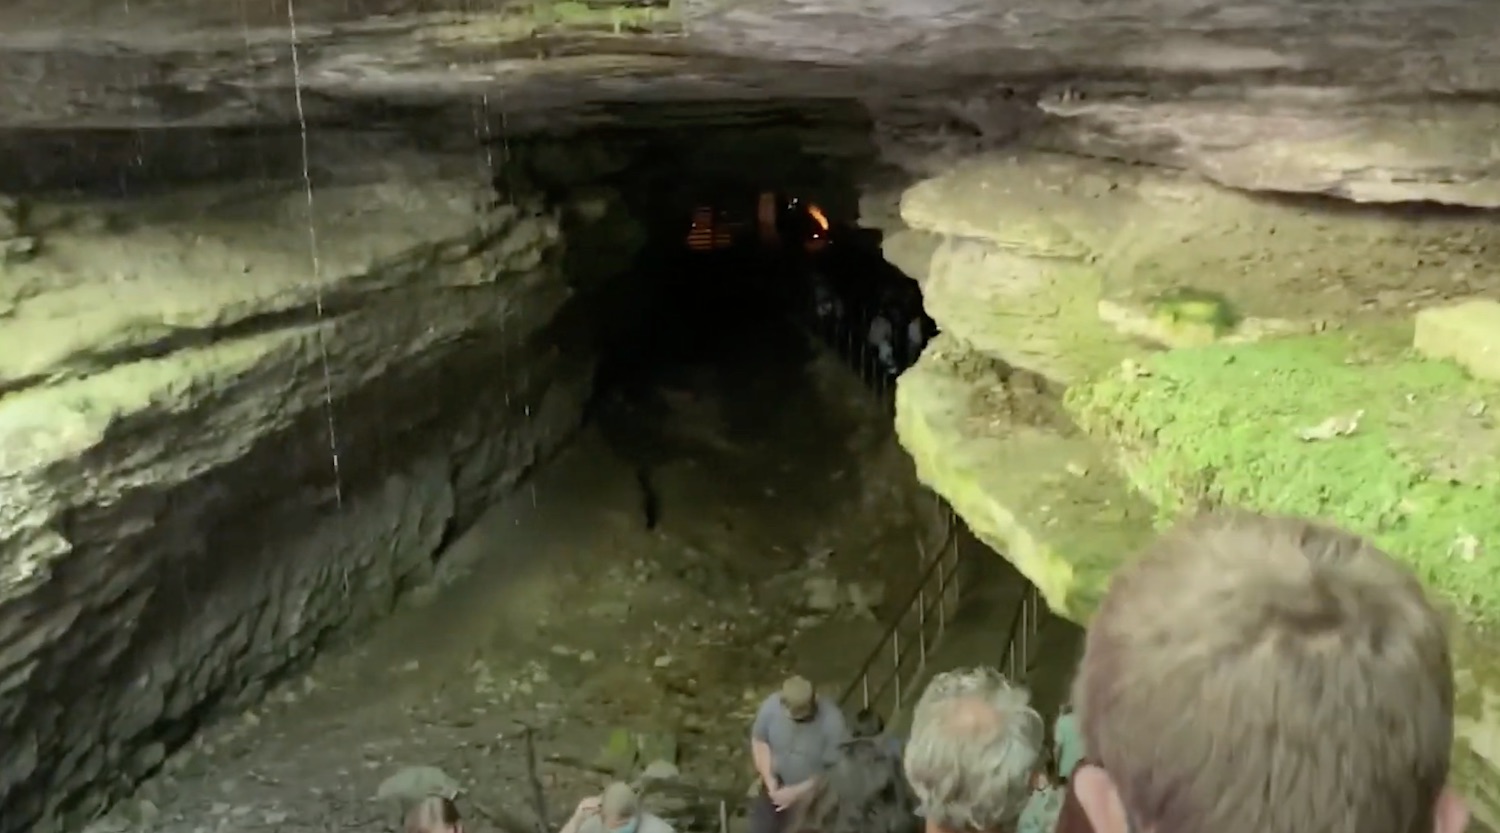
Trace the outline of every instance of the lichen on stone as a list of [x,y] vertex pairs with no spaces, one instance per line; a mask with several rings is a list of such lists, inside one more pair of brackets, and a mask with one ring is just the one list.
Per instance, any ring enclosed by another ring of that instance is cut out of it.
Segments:
[[1326,519],[1371,538],[1404,560],[1472,622],[1500,620],[1500,571],[1486,555],[1500,546],[1500,431],[1490,419],[1488,403],[1500,403],[1500,386],[1476,382],[1451,365],[1423,360],[1408,351],[1409,329],[1389,328],[1279,339],[1253,344],[1222,344],[1167,352],[1142,361],[1132,372],[1118,372],[1068,391],[1068,409],[1090,433],[1116,441],[1129,479],[1168,519],[1203,505],[1225,505]]

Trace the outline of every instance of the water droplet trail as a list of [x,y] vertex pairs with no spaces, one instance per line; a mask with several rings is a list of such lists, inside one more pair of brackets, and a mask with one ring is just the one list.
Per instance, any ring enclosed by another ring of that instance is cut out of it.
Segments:
[[309,128],[302,92],[302,81],[300,59],[300,47],[294,0],[287,0],[288,29],[295,109],[299,121],[302,173],[306,196],[308,239],[314,285],[315,307],[320,326],[315,330],[324,384],[324,402],[333,473],[336,504],[340,509],[343,505],[342,484],[330,368],[325,330],[322,326],[324,315],[322,271],[315,220],[315,204],[310,165]]

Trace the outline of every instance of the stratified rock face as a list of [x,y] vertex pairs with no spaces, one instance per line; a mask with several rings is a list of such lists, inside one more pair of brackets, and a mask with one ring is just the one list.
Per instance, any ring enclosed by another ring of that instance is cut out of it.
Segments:
[[[906,191],[901,214],[910,227],[941,237],[924,277],[925,302],[945,333],[898,383],[897,428],[924,482],[949,499],[973,530],[1035,582],[1053,609],[1085,624],[1113,569],[1153,536],[1155,525],[1209,504],[1328,518],[1376,540],[1409,563],[1468,624],[1457,633],[1461,716],[1454,770],[1488,824],[1500,818],[1500,661],[1483,636],[1500,603],[1486,555],[1500,546],[1494,515],[1500,442],[1493,418],[1500,389],[1473,376],[1486,372],[1488,301],[1449,302],[1500,293],[1500,224],[1486,214],[1405,206],[1390,208],[1247,194],[1178,172],[1022,149],[971,159]],[[1413,352],[1413,318],[1419,316],[1417,350],[1457,362],[1435,361]]]
[[301,188],[235,192],[210,191],[103,206],[33,204],[22,230],[41,242],[35,253],[3,266],[6,317],[0,331],[0,750],[0,831],[46,830],[91,814],[110,794],[160,763],[208,711],[256,696],[262,683],[306,657],[330,634],[385,613],[403,588],[428,578],[445,539],[564,439],[577,422],[591,380],[592,356],[555,342],[544,328],[570,294],[549,253],[559,239],[556,219],[515,206],[485,208],[476,183],[423,180],[320,189],[311,208]]

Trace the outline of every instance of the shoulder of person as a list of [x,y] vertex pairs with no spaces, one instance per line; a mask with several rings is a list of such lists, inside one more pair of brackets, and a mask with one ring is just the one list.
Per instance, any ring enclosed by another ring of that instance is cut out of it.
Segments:
[[765,715],[781,713],[784,710],[780,696],[773,693],[765,698],[758,707],[757,715]]
[[674,829],[671,824],[661,817],[651,813],[642,813],[641,822],[637,833],[675,833]]
[[598,813],[590,815],[581,822],[576,833],[604,833],[603,824],[602,819]]

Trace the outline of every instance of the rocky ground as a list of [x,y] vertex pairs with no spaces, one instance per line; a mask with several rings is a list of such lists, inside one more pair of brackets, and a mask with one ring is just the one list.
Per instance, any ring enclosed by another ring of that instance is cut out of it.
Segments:
[[748,774],[743,736],[758,701],[791,670],[807,675],[835,693],[855,675],[864,653],[877,642],[890,596],[916,572],[912,536],[916,528],[909,463],[894,449],[880,411],[838,366],[825,360],[803,379],[785,375],[743,388],[759,403],[768,386],[782,386],[785,419],[750,423],[723,378],[700,372],[663,396],[674,416],[663,429],[678,445],[654,470],[664,514],[656,531],[645,529],[632,464],[604,439],[623,429],[592,430],[565,457],[455,544],[448,586],[422,591],[369,641],[331,653],[250,711],[223,719],[170,759],[161,775],[93,827],[93,831],[384,830],[396,821],[395,802],[384,799],[412,778],[451,779],[480,830],[509,815],[534,819],[525,735],[531,726],[550,823],[560,823],[574,802],[616,775],[635,777],[656,760],[655,771],[680,769],[682,783],[657,805],[689,824],[716,823],[717,801],[742,797]]

